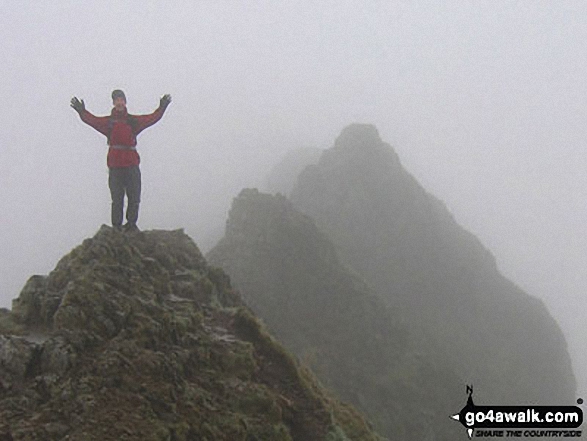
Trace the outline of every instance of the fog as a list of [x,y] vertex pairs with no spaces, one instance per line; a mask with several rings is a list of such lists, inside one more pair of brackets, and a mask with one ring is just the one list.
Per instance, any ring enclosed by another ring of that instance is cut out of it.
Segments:
[[221,233],[231,201],[242,187],[261,186],[269,170],[288,150],[303,147],[329,148],[342,128],[353,122],[375,123],[383,139],[393,145],[406,168],[432,193],[443,200],[460,224],[477,235],[495,256],[501,271],[532,295],[542,298],[566,333],[582,398],[587,394],[587,295],[586,175],[587,103],[587,3],[580,1],[460,1],[437,2],[369,1],[224,1],[220,2],[90,1],[31,2],[4,0],[0,3],[1,108],[0,151],[0,306],[8,308],[30,275],[48,273],[63,255],[110,220],[105,138],[83,123],[68,104],[73,95],[84,99],[88,110],[100,116],[110,113],[112,89],[124,89],[130,113],[151,113],[167,92],[174,98],[163,119],[138,137],[144,188],[139,221],[140,228],[184,228],[205,251]]

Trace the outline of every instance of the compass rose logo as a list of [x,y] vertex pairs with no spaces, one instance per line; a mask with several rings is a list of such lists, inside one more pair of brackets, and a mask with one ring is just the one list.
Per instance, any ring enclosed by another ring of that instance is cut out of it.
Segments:
[[474,428],[468,426],[466,421],[466,417],[467,413],[475,412],[475,406],[472,398],[473,392],[473,386],[466,385],[466,388],[468,396],[467,402],[465,406],[461,409],[459,413],[450,416],[453,420],[461,422],[466,429],[469,439],[471,439],[474,431]]

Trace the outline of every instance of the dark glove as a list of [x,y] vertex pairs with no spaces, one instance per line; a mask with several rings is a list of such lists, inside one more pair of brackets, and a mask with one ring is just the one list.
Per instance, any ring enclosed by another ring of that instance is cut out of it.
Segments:
[[171,101],[171,97],[169,94],[165,94],[167,95],[162,96],[160,100],[160,108],[161,106],[164,110],[170,103]]
[[82,98],[81,102],[77,97],[73,97],[71,100],[71,107],[75,110],[80,114],[81,114],[81,112],[85,110],[85,104]]

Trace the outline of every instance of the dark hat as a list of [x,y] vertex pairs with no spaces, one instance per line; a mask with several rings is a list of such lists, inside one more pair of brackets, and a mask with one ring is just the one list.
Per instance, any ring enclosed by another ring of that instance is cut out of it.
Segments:
[[112,99],[113,101],[118,97],[122,97],[126,102],[126,97],[123,91],[118,89],[117,89],[112,92]]

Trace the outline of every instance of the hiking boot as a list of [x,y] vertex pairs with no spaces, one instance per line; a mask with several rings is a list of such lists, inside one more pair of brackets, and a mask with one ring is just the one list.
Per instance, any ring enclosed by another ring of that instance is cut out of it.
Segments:
[[126,223],[123,227],[124,231],[127,232],[138,232],[140,231],[137,225],[133,223]]

